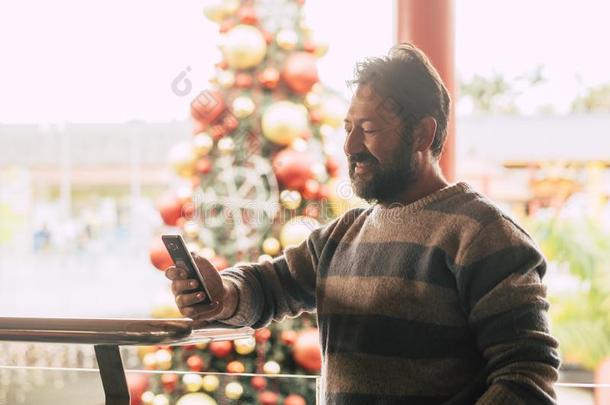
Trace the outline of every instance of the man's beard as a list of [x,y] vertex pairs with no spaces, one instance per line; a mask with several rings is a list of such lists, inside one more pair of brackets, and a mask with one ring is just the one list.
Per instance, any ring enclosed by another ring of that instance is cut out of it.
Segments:
[[[411,146],[409,142],[404,142],[404,148],[399,148],[393,158],[391,163],[382,166],[376,158],[367,152],[363,152],[349,156],[349,174],[354,192],[359,197],[371,203],[376,202],[393,202],[408,186],[414,182],[417,176],[417,169],[411,155]],[[363,174],[355,173],[356,162],[360,162],[369,164],[367,171]]]

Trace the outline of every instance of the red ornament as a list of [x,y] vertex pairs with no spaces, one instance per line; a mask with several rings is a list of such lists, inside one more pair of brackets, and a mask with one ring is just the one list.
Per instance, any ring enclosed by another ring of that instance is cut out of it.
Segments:
[[235,81],[234,83],[236,87],[241,88],[248,88],[252,86],[253,82],[252,76],[250,74],[244,73],[239,73],[235,75]]
[[209,344],[209,348],[211,353],[216,357],[223,358],[227,356],[231,353],[233,345],[231,341],[214,341]]
[[232,361],[227,364],[227,372],[232,373],[243,373],[245,372],[245,368],[244,364],[238,361]]
[[216,63],[215,66],[220,69],[224,70],[228,68],[228,64],[227,62],[223,60],[223,61]]
[[310,91],[314,84],[316,84],[319,80],[316,64],[316,58],[312,54],[305,52],[295,52],[286,59],[282,73],[282,77],[290,89],[299,94],[304,94]]
[[191,115],[196,122],[206,125],[209,125],[215,122],[222,114],[225,110],[226,107],[221,93],[215,90],[204,90],[191,102]]
[[206,174],[210,172],[212,168],[212,162],[209,158],[205,157],[198,159],[196,163],[196,171],[201,174]]
[[305,185],[302,194],[304,198],[309,200],[317,198],[319,192],[320,186],[319,182],[313,179],[308,179],[305,183]]
[[147,375],[143,374],[138,374],[126,373],[126,378],[129,392],[131,400],[131,405],[141,405],[141,397],[144,392],[148,389],[149,385],[149,380]]
[[321,200],[325,200],[329,198],[330,193],[328,185],[320,185],[318,193],[317,199]]
[[326,164],[325,165],[328,173],[331,177],[335,177],[338,175],[339,167],[339,163],[338,163],[336,158],[332,156],[328,156],[326,160]]
[[300,333],[295,342],[293,352],[293,356],[297,364],[311,372],[316,372],[320,370],[321,366],[321,351],[319,341],[319,334],[317,329],[311,328]]
[[227,132],[227,131],[223,125],[215,125],[211,127],[209,131],[214,140],[217,140],[223,137]]
[[280,339],[283,344],[288,345],[288,346],[293,345],[296,340],[297,336],[297,332],[293,330],[286,330],[281,333]]
[[284,401],[284,405],[306,405],[306,401],[305,400],[302,396],[295,394],[290,394],[290,395],[286,397]]
[[266,30],[261,29],[261,31],[263,35],[263,37],[267,45],[271,44],[274,40],[274,34]]
[[228,261],[222,256],[215,256],[210,259],[209,260],[215,268],[219,271],[226,269],[229,265]]
[[238,10],[237,15],[240,21],[245,24],[253,25],[257,24],[258,20],[257,16],[254,9],[253,8],[248,6],[243,6],[245,7],[242,7]]
[[312,110],[311,112],[310,110],[309,117],[310,121],[315,124],[319,124],[322,120],[322,115],[320,111],[318,110]]
[[169,373],[167,374],[163,374],[161,378],[162,385],[165,392],[169,393],[173,392],[176,388],[178,381],[178,375],[173,373]]
[[269,328],[262,328],[255,331],[255,339],[257,343],[263,343],[269,340],[271,336],[271,332]]
[[259,402],[263,405],[276,405],[278,402],[279,396],[274,392],[269,391],[265,391],[259,394]]
[[182,217],[183,217],[188,220],[192,219],[195,212],[195,205],[191,202],[193,201],[189,201],[185,203],[184,202],[182,209]]
[[268,67],[258,73],[257,78],[263,87],[268,89],[272,89],[276,88],[278,83],[280,79],[280,74],[278,70],[272,67]]
[[225,20],[220,24],[219,31],[221,33],[225,33],[235,26],[235,22],[232,20]]
[[174,263],[165,246],[160,238],[156,238],[153,243],[149,251],[150,259],[152,264],[159,270],[164,271],[169,267],[173,265]]
[[227,132],[230,132],[234,130],[238,127],[239,123],[238,119],[233,115],[232,114],[228,114],[223,118],[222,123],[223,127],[225,128]]
[[182,210],[183,204],[177,196],[173,194],[168,194],[161,197],[157,202],[157,207],[163,220],[165,224],[172,226],[176,226],[178,220],[182,215]]
[[311,166],[315,163],[315,159],[310,155],[306,153],[298,152],[290,148],[286,148],[281,151],[273,158],[272,165],[278,181],[286,188],[300,191],[304,190],[306,181],[314,177],[311,171]]
[[204,368],[204,362],[202,357],[198,355],[192,355],[188,357],[187,361],[187,365],[191,371],[199,372],[200,371]]
[[186,223],[186,219],[187,218],[181,217],[176,221],[176,226],[182,228],[183,228],[185,223]]
[[305,41],[303,44],[303,49],[307,52],[314,53],[316,50],[316,44],[310,41]]
[[260,376],[256,376],[251,379],[251,385],[255,390],[260,391],[267,387],[267,381],[264,377]]

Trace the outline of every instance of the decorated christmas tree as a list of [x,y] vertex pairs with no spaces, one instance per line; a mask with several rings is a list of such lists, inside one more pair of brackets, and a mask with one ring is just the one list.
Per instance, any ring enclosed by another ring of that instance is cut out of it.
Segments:
[[[205,7],[204,14],[220,26],[222,59],[216,66],[216,74],[192,102],[193,134],[191,141],[176,145],[169,153],[170,164],[180,180],[172,191],[159,201],[159,210],[166,226],[175,228],[185,236],[189,249],[208,259],[220,270],[240,262],[265,261],[282,254],[282,248],[304,241],[312,230],[343,212],[353,204],[348,181],[340,180],[338,158],[345,107],[345,101],[318,82],[317,59],[325,54],[327,46],[317,40],[303,21],[301,0],[225,0]],[[179,348],[155,348],[140,353],[144,366],[150,369],[193,371],[180,378],[170,372],[149,383],[148,391],[135,400],[147,404],[177,403],[181,405],[224,403],[315,404],[316,375],[320,368],[320,353],[315,318],[310,314],[259,329],[253,339],[186,346]],[[172,263],[159,239],[151,250],[151,261],[162,271]],[[303,378],[276,378],[278,374],[302,374]],[[245,373],[263,374],[251,378],[231,374]],[[219,378],[214,372],[230,373]]]

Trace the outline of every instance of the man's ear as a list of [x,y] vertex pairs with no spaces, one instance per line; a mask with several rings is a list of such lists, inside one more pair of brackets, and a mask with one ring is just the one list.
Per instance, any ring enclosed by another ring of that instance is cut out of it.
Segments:
[[421,119],[414,129],[414,143],[413,147],[414,151],[423,152],[430,149],[434,140],[437,127],[436,119],[430,116],[427,116]]

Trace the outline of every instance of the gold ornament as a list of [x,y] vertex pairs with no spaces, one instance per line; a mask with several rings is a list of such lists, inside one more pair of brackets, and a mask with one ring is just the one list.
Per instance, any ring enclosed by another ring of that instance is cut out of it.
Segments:
[[210,152],[214,145],[213,138],[209,134],[205,132],[201,132],[193,137],[193,141],[192,141],[194,153],[195,153],[196,157],[202,157],[206,155]]
[[273,259],[273,257],[267,254],[263,254],[258,257],[258,263],[262,263],[272,261]]
[[175,405],[217,405],[217,402],[212,398],[206,394],[199,392],[195,393],[189,393],[184,395],[177,401]]
[[365,208],[369,206],[365,201],[357,197],[354,192],[349,179],[342,178],[344,179],[332,179],[328,184],[329,195],[328,196],[328,200],[331,209],[336,216],[340,216],[349,210],[355,208]]
[[166,370],[170,369],[172,366],[172,356],[171,352],[165,349],[159,349],[155,354],[156,362],[157,366],[161,369]]
[[240,0],[213,0],[204,6],[203,12],[206,17],[211,20],[215,22],[221,22],[225,18],[236,12],[240,4]]
[[321,104],[320,109],[322,117],[322,123],[330,126],[334,128],[337,128],[343,125],[344,119],[346,115],[347,109],[347,105],[344,101],[334,95],[325,99]]
[[331,138],[335,131],[335,129],[331,126],[326,124],[322,124],[319,129],[321,137],[325,140]]
[[220,382],[217,376],[213,375],[207,375],[203,377],[202,382],[202,386],[204,390],[208,392],[212,392],[218,389]]
[[306,240],[310,233],[320,225],[318,221],[313,218],[305,216],[297,216],[288,221],[282,228],[280,235],[280,242],[284,248],[293,245],[297,245]]
[[304,139],[300,138],[296,138],[291,144],[291,148],[296,151],[299,152],[306,152],[308,148],[307,142]]
[[150,353],[154,353],[156,350],[157,349],[153,346],[138,346],[137,349],[138,356],[141,361],[144,357],[145,356]]
[[203,247],[198,253],[200,256],[204,258],[209,260],[216,256],[216,252],[212,248],[208,247]]
[[241,384],[237,382],[232,382],[228,384],[227,385],[225,389],[225,394],[229,399],[236,400],[240,398],[242,396],[243,392],[243,388]]
[[287,51],[294,50],[298,42],[298,37],[297,33],[293,30],[287,29],[283,29],[278,32],[276,36],[276,41],[279,47]]
[[267,374],[279,374],[280,370],[280,366],[277,362],[273,361],[269,361],[264,364],[263,369],[264,373]]
[[[178,318],[182,317],[176,305],[161,305],[153,308],[152,314],[153,318],[161,319],[174,318]],[[150,353],[153,355],[154,357],[154,353]]]
[[321,96],[313,92],[308,92],[305,98],[305,105],[310,109],[314,109],[320,106],[321,100]]
[[149,391],[145,391],[141,396],[141,401],[142,405],[152,405],[155,397],[155,395],[153,392]]
[[152,369],[156,368],[156,366],[157,362],[155,353],[148,353],[143,357],[142,361],[144,365],[147,369]]
[[246,96],[241,96],[234,99],[232,106],[232,110],[235,116],[240,119],[245,118],[252,114],[255,109],[255,104],[251,98]]
[[201,341],[195,344],[195,347],[199,350],[205,350],[208,346],[209,340],[207,341]]
[[305,131],[309,128],[307,113],[307,109],[302,104],[298,104],[288,101],[279,101],[270,105],[263,114],[262,119],[262,130],[265,137],[269,140],[277,144],[284,145],[289,145]]
[[181,202],[184,203],[191,199],[193,194],[193,190],[191,186],[188,186],[184,185],[186,186],[181,186],[177,188],[176,193],[176,195]]
[[190,178],[195,172],[195,166],[196,156],[190,143],[186,142],[182,142],[173,146],[170,150],[168,156],[168,162],[171,168],[180,176]]
[[188,392],[197,392],[201,387],[202,383],[202,379],[201,375],[197,374],[189,373],[190,374],[185,374],[182,379],[182,382]]
[[218,149],[223,155],[227,155],[231,154],[234,150],[235,147],[234,142],[231,138],[227,137],[223,138],[218,141]]
[[302,199],[301,195],[298,191],[294,190],[283,190],[280,194],[280,201],[283,206],[287,209],[297,209],[301,205]]
[[265,239],[262,246],[264,253],[271,256],[275,256],[280,253],[281,248],[280,241],[274,237],[270,237]]
[[158,396],[157,394],[152,402],[152,405],[169,405],[170,403],[168,397],[163,394],[159,394]]
[[[183,227],[185,235],[193,239],[197,239],[198,235],[200,231],[200,226],[197,222],[191,221],[186,221]],[[193,250],[196,252],[199,250]]]
[[224,35],[221,41],[222,43],[220,47],[223,54],[224,58],[229,66],[234,69],[246,69],[257,65],[264,59],[266,52],[266,42],[260,30],[250,25],[240,24],[234,27]]
[[251,338],[237,339],[234,341],[235,349],[236,352],[241,355],[246,355],[251,353],[255,350],[256,344],[256,342],[254,338],[250,337]]
[[315,42],[314,40],[315,46],[314,55],[319,58],[321,58],[327,54],[329,48],[329,44],[327,41],[321,40],[316,40]]
[[230,88],[234,85],[235,81],[235,75],[232,71],[228,70],[223,70],[218,73],[216,77],[216,81],[222,88],[226,89]]

